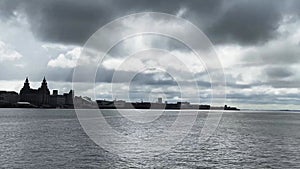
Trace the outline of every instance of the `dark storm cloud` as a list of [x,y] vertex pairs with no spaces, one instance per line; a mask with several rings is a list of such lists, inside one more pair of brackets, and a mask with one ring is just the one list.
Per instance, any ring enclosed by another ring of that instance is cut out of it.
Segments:
[[[1,14],[6,18],[13,16],[13,10],[19,10],[25,13],[28,17],[33,32],[39,39],[50,42],[69,43],[81,44],[87,40],[89,36],[102,26],[112,20],[118,17],[137,12],[154,11],[164,12],[174,14],[178,11],[183,4],[181,1],[173,1],[169,0],[163,1],[153,1],[143,0],[139,1],[131,0],[100,1],[96,0],[88,0],[84,1],[78,0],[53,0],[49,1],[31,0],[25,1],[9,0],[1,2]],[[218,1],[210,2],[212,1],[201,1],[191,5],[199,5],[197,9],[201,11],[213,8],[218,4]]]
[[220,43],[234,43],[251,44],[268,41],[276,36],[276,29],[281,19],[282,6],[285,6],[283,1],[276,0],[260,1],[256,0],[248,1],[242,0],[238,1],[234,0],[229,1],[213,0],[190,1],[172,0],[155,0],[151,1],[145,0],[118,0],[108,1],[88,0],[84,1],[76,0],[53,0],[49,1],[31,0],[23,1],[8,0],[0,2],[1,15],[6,18],[13,15],[14,10],[24,11],[28,18],[33,32],[39,39],[50,42],[79,44],[83,44],[92,33],[105,24],[114,19],[131,13],[148,11],[163,12],[172,14],[176,14],[181,9],[186,9],[186,13],[183,16],[199,26],[211,38],[213,42]]
[[264,42],[276,36],[276,30],[279,26],[279,22],[281,19],[281,12],[280,10],[281,2],[277,1],[255,1],[240,1],[232,5],[211,27],[209,31],[216,43],[217,42],[223,42],[230,41],[248,44],[251,44],[259,42]]
[[41,40],[49,42],[70,43],[81,43],[85,41],[92,33],[96,31],[99,25],[101,26],[102,23],[108,22],[109,12],[113,12],[113,10],[107,7],[103,2],[94,0],[78,1],[66,0],[62,1],[58,0],[43,1],[37,0],[29,0],[25,1],[19,0],[9,0],[0,2],[1,9],[1,13],[4,13],[4,19],[14,16],[14,11],[18,11],[26,14],[34,35]]
[[2,19],[8,19],[12,16],[14,16],[13,12],[18,6],[19,2],[14,0],[9,0],[11,1],[1,1],[0,4],[0,15]]

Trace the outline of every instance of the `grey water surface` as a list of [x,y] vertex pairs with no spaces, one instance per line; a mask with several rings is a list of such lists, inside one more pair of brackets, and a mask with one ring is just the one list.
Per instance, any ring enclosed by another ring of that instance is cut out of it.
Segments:
[[[224,112],[218,128],[206,143],[199,144],[199,138],[201,129],[204,124],[207,112],[200,112],[193,127],[183,140],[173,147],[168,151],[158,155],[142,159],[137,151],[135,156],[128,158],[121,157],[106,150],[95,144],[87,135],[82,128],[78,120],[74,110],[51,109],[0,109],[0,168],[34,168],[38,169],[43,168],[300,168],[300,113],[289,111],[233,111]],[[117,131],[122,134],[134,137],[148,137],[171,125],[176,119],[178,112],[174,111],[166,111],[159,117],[152,122],[148,123],[135,123],[123,117],[114,110],[105,110],[104,112],[107,122]]]

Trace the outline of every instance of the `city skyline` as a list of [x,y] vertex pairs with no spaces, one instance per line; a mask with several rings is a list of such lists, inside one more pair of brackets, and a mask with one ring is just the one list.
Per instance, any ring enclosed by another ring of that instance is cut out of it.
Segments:
[[[110,100],[101,99],[93,100],[91,98],[84,96],[76,96],[73,89],[67,93],[59,94],[59,90],[55,89],[52,90],[52,94],[48,87],[48,83],[45,76],[44,77],[39,88],[35,89],[30,86],[30,82],[27,76],[25,80],[22,87],[19,92],[15,91],[10,91],[0,90],[0,108],[51,108],[80,109],[84,108],[93,109],[97,108],[102,109],[157,109],[176,110],[180,109],[199,110],[240,110],[240,109],[226,105],[212,105],[200,103],[191,103],[187,101],[181,100],[176,100],[176,102],[168,102],[168,100],[163,100],[163,97],[157,96],[157,101],[150,101],[148,100],[144,101],[141,98],[140,102],[122,100],[118,99]],[[98,106],[95,107],[96,103]]]

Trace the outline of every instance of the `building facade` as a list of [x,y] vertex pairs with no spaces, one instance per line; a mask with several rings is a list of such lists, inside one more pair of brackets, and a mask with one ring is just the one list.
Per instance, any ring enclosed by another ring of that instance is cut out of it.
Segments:
[[30,84],[28,78],[25,80],[23,88],[20,91],[20,102],[28,102],[37,106],[48,105],[49,105],[50,90],[48,89],[47,82],[45,78],[45,76],[42,82],[41,87],[37,89],[32,89],[30,88]]
[[34,105],[41,107],[41,106],[52,107],[62,107],[66,106],[69,107],[73,105],[73,97],[74,93],[71,89],[69,93],[65,93],[62,95],[58,95],[58,90],[53,90],[53,94],[51,96],[45,77],[44,78],[40,87],[37,89],[32,89],[30,88],[30,84],[28,78],[25,79],[24,85],[20,91],[20,102],[28,102]]

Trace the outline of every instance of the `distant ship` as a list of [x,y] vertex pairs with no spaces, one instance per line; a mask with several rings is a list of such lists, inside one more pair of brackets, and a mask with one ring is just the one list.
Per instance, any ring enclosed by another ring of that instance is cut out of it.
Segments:
[[162,99],[160,98],[159,97],[158,102],[142,102],[144,101],[138,102],[127,102],[123,100],[116,100],[112,101],[102,100],[96,100],[99,109],[163,109],[176,110],[183,109],[202,110],[211,110],[209,109],[216,110],[241,110],[235,107],[231,107],[226,105],[223,107],[215,107],[208,105],[206,105],[192,104],[188,102],[167,103],[162,103]]

